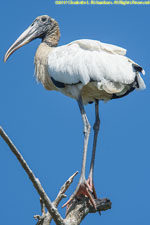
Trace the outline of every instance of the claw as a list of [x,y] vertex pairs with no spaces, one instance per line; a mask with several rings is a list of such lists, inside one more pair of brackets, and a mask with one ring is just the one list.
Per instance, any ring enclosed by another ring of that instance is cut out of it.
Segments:
[[86,181],[79,182],[79,183],[75,191],[68,201],[61,207],[63,208],[69,204],[73,199],[74,198],[77,196],[84,195],[88,197],[91,203],[96,210],[96,204],[94,199],[91,193],[93,193],[93,190],[89,184],[88,181],[84,180]]
[[93,180],[90,176],[87,181],[88,185],[89,185],[91,190],[92,190],[92,193],[95,199],[97,199],[97,196],[96,191],[94,185]]

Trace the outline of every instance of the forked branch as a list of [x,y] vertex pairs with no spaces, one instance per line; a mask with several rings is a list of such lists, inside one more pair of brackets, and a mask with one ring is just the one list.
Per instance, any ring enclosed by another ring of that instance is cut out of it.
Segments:
[[2,128],[1,126],[0,129],[0,134],[4,140],[8,145],[10,149],[17,158],[23,168],[26,172],[28,174],[29,178],[34,186],[36,190],[40,196],[46,207],[49,213],[50,213],[54,220],[56,224],[61,225],[65,225],[63,218],[62,218],[57,209],[52,203],[51,201],[45,192],[38,178],[36,178],[34,174],[27,164],[26,162],[18,150],[7,135]]
[[[37,225],[48,225],[50,224],[52,219],[54,219],[55,223],[58,225],[79,225],[84,218],[88,213],[94,213],[98,211],[99,212],[107,210],[111,208],[111,204],[110,200],[106,199],[97,199],[96,202],[97,210],[91,206],[87,197],[83,196],[74,199],[70,204],[68,209],[67,210],[67,214],[65,219],[63,219],[57,209],[58,205],[63,198],[66,197],[65,193],[68,188],[73,181],[74,177],[76,176],[78,172],[74,173],[64,184],[61,188],[54,202],[52,203],[51,201],[44,190],[38,178],[36,178],[34,174],[26,162],[21,154],[10,139],[1,126],[0,129],[0,135],[7,144],[20,163],[23,168],[28,175],[29,177],[40,197],[40,200],[42,216],[36,214],[33,218],[38,219]],[[45,209],[46,207],[47,211],[46,213]]]

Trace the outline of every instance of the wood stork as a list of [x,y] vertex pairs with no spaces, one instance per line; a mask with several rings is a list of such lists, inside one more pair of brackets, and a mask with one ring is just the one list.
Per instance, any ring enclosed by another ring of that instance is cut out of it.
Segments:
[[[68,201],[64,206],[65,206],[76,196],[82,194],[88,196],[93,206],[96,207],[94,199],[96,198],[96,194],[93,181],[93,175],[97,138],[100,124],[98,103],[100,99],[107,101],[113,99],[120,98],[127,95],[135,89],[140,90],[145,89],[145,84],[139,73],[145,73],[142,67],[127,57],[125,49],[117,46],[100,42],[101,41],[82,39],[84,40],[77,40],[65,45],[57,47],[60,36],[59,25],[54,19],[46,15],[43,15],[36,18],[30,26],[25,30],[8,50],[4,56],[4,63],[12,53],[19,48],[37,38],[41,38],[42,42],[37,49],[34,60],[36,77],[38,81],[40,81],[47,90],[53,90],[58,91],[68,96],[77,100],[81,114],[84,126],[84,138],[83,157],[81,173],[79,181],[75,191]],[[85,172],[87,149],[90,130],[90,125],[84,109],[84,104],[90,103],[95,101],[95,113],[96,117],[94,127],[94,137],[92,155],[89,176],[87,181],[85,178]]]

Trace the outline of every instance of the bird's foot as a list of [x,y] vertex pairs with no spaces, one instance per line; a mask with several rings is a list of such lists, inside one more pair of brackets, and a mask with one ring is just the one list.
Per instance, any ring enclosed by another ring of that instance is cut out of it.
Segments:
[[[89,198],[90,202],[95,209],[96,209],[96,204],[94,199],[96,195],[94,194],[95,188],[93,189],[89,183],[88,179],[89,180],[88,178],[87,182],[84,178],[84,180],[80,180],[75,191],[70,198],[62,207],[62,208],[66,206],[68,206],[68,205],[74,198],[78,196],[83,195],[87,196]],[[95,195],[92,195],[93,194]]]
[[[95,189],[93,180],[91,176],[90,175],[87,181],[88,184],[92,190],[92,194],[94,197],[94,199],[98,199],[97,198],[96,190]],[[99,215],[101,215],[101,213],[102,212],[98,211]]]
[[97,199],[97,195],[95,190],[94,183],[92,177],[89,177],[87,181],[88,185],[89,185],[91,190],[92,190],[92,193],[95,199]]

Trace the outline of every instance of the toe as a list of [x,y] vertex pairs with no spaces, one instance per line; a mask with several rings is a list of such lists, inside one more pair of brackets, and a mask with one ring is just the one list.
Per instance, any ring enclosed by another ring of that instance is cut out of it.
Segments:
[[[73,199],[74,197],[82,195],[87,196],[89,199],[94,208],[96,209],[96,204],[94,199],[95,195],[95,193],[93,198],[93,196],[90,192],[94,193],[93,192],[93,190],[86,180],[81,182],[79,180],[79,183],[75,191],[68,201],[61,207],[63,208],[69,204]],[[95,189],[94,190],[95,192]]]

